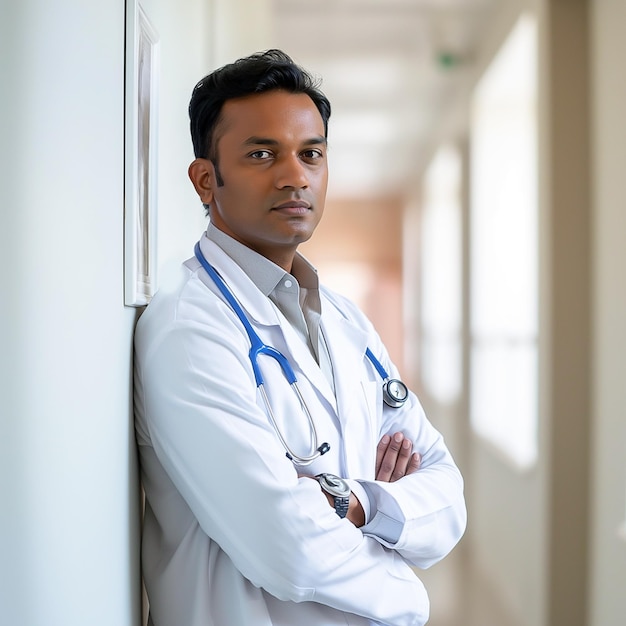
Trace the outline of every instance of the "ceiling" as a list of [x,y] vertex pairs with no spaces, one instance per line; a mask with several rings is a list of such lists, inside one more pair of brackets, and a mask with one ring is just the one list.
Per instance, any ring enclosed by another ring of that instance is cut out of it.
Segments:
[[329,197],[345,197],[402,195],[423,169],[431,154],[434,131],[457,93],[461,93],[467,80],[490,13],[499,0],[274,0],[273,41],[303,66],[322,79],[322,87],[333,107],[329,131],[329,155],[331,171]]

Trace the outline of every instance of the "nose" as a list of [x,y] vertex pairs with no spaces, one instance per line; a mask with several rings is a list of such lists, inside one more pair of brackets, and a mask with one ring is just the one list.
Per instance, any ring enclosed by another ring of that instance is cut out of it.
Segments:
[[276,174],[276,178],[275,183],[277,188],[282,189],[286,188],[303,189],[309,186],[308,172],[305,165],[296,153],[284,156],[278,163],[275,170]]

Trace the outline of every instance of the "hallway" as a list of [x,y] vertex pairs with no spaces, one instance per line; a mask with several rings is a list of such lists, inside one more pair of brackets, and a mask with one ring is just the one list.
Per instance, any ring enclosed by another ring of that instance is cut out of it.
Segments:
[[[191,88],[206,72],[249,52],[280,46],[321,76],[333,103],[330,159],[334,174],[319,239],[305,250],[328,282],[336,281],[364,306],[458,461],[466,480],[469,528],[456,552],[421,575],[432,597],[432,626],[623,626],[626,614],[626,398],[622,373],[626,370],[625,196],[623,165],[626,161],[625,0],[321,0],[315,4],[293,0],[106,0],[93,4],[72,0],[4,3],[0,20],[2,97],[0,181],[4,194],[0,233],[0,399],[0,499],[0,623],[29,626],[138,626],[142,623],[139,559],[141,505],[132,413],[132,334],[140,309],[127,301],[129,206],[125,165],[131,160],[125,79],[130,74],[125,13],[141,6],[155,31],[153,156],[157,167],[153,276],[157,285],[189,255],[206,221],[185,172],[192,157],[186,112]],[[521,23],[526,53],[519,66],[510,66]],[[517,107],[497,99],[513,93]]]

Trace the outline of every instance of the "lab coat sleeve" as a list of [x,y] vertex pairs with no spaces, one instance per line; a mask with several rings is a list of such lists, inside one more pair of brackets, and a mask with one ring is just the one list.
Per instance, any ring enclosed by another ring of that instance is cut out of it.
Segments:
[[188,505],[204,532],[227,554],[244,577],[282,601],[312,601],[365,617],[379,624],[420,626],[428,619],[428,599],[423,586],[399,552],[364,534],[348,521],[337,518],[315,480],[298,477],[257,403],[257,394],[248,357],[248,344],[238,321],[221,302],[207,303],[205,299],[197,304],[204,312],[185,317],[175,316],[165,325],[137,336],[137,372],[142,416],[139,426],[174,485]]
[[414,428],[397,419],[384,431],[390,433],[401,431],[413,438],[414,449],[422,454],[421,466],[419,470],[392,483],[377,481],[358,480],[368,496],[370,512],[368,522],[361,530],[365,534],[373,537],[383,545],[396,551],[411,564],[421,568],[427,568],[447,555],[462,537],[466,524],[466,510],[463,495],[463,480],[440,436],[422,417],[417,437],[411,433]]
[[[361,528],[363,533],[374,538],[383,545],[394,550],[414,566],[426,568],[444,558],[459,541],[465,530],[467,518],[462,477],[441,435],[428,420],[417,397],[412,392],[403,408],[388,408],[379,398],[378,405],[383,407],[378,426],[378,440],[384,435],[401,432],[413,441],[413,450],[421,454],[421,465],[418,471],[392,483],[356,478],[367,495],[369,513],[366,525]],[[368,344],[393,378],[402,378],[390,359],[380,338],[366,317],[349,301],[343,300],[339,308],[370,335]]]

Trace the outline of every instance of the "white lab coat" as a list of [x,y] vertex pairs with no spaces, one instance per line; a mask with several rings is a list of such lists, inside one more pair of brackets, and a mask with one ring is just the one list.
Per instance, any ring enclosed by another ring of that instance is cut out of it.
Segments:
[[[333,364],[335,394],[307,347],[270,300],[259,291],[237,264],[205,236],[201,241],[202,252],[230,286],[262,341],[283,353],[291,362],[321,438],[331,444],[330,451],[306,468],[293,468],[269,423],[248,359],[249,342],[241,323],[195,258],[185,263],[179,283],[162,288],[139,320],[136,335],[136,427],[146,499],[143,545],[143,570],[154,626],[310,626],[423,625],[430,611],[426,591],[410,566],[427,567],[445,556],[463,535],[466,518],[461,477],[439,433],[429,423],[413,394],[402,409],[383,408],[380,377],[364,355],[368,345],[389,371],[396,372],[373,328],[353,304],[323,289],[321,326]],[[297,451],[310,451],[310,428],[293,392],[272,358],[260,357],[268,395],[287,441]],[[298,472],[312,475],[327,471],[364,484],[372,499],[371,521],[361,530],[336,515],[314,479],[298,478]],[[374,482],[375,448],[382,435],[400,430],[410,437],[422,457],[421,470],[394,483]]]

